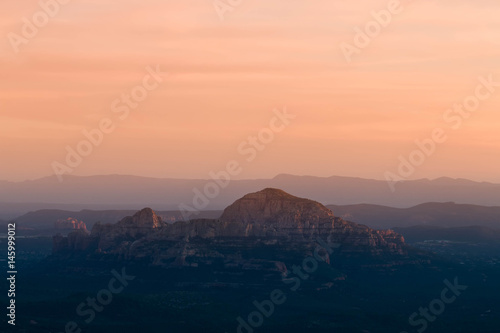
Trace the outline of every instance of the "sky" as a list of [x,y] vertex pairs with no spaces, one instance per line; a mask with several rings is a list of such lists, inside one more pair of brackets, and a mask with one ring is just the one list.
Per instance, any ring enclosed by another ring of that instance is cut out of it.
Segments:
[[[491,82],[500,82],[500,3],[496,0],[452,0],[402,1],[395,13],[388,12],[393,0],[314,0],[216,0],[72,0],[60,5],[53,0],[36,1],[1,1],[0,7],[0,153],[2,158],[0,179],[15,182],[58,174],[81,175],[122,174],[169,178],[208,178],[210,173],[225,169],[230,161],[237,161],[242,169],[234,178],[269,178],[282,173],[301,175],[330,176],[334,175],[384,179],[389,174],[407,179],[450,177],[500,183],[500,146],[500,85]],[[98,129],[104,121],[109,131],[88,148],[83,131]],[[449,110],[456,104],[477,100],[478,88],[482,99],[465,117]],[[367,45],[354,42],[356,35],[368,26],[375,27]],[[119,99],[133,91],[147,93],[133,107]],[[437,129],[440,139],[422,149],[414,141],[429,142]],[[68,148],[78,153],[77,146],[87,155],[68,161]],[[374,25],[372,12],[385,13],[383,24]],[[290,114],[289,120],[278,123],[276,112]],[[43,15],[40,3],[46,4],[50,15]],[[38,19],[35,33],[26,27]],[[358,50],[346,58],[346,46]],[[477,85],[490,79],[490,88]],[[151,90],[142,89],[145,79]]]

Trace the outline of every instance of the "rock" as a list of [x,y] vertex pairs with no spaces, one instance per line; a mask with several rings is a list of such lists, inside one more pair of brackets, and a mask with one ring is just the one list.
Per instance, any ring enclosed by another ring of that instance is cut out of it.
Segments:
[[[374,256],[387,255],[406,255],[404,239],[393,231],[377,231],[367,227],[335,217],[332,211],[317,202],[296,197],[277,189],[266,189],[245,196],[226,208],[220,219],[203,219],[186,222],[182,221],[171,224],[164,223],[151,208],[146,208],[114,224],[95,223],[90,235],[72,233],[66,238],[54,237],[54,253],[77,251],[86,251],[90,253],[109,254],[129,260],[147,260],[155,265],[188,266],[208,265],[223,260],[224,265],[242,267],[260,267],[265,270],[274,271],[283,271],[284,267],[276,264],[276,260],[266,259],[260,261],[245,254],[257,249],[272,249],[285,257],[298,252],[309,255],[313,255],[318,239],[327,240],[338,245],[338,251],[343,254],[366,254]],[[325,252],[326,262],[330,263],[330,256]]]
[[149,234],[155,230],[163,228],[167,225],[161,219],[151,208],[144,208],[132,216],[126,217],[117,223],[115,224],[103,224],[98,222],[92,227],[91,237],[99,238],[99,250],[110,250],[116,245],[117,240],[124,241],[126,240],[133,241]]
[[66,218],[68,219],[61,219],[57,220],[54,224],[54,228],[57,230],[82,230],[87,231],[87,228],[85,223],[74,218],[70,217]]
[[285,228],[290,227],[303,227],[331,222],[334,216],[332,211],[331,211],[319,203],[311,200],[299,198],[278,189],[267,188],[262,191],[246,195],[225,209],[220,219],[224,221],[260,225],[274,225]]

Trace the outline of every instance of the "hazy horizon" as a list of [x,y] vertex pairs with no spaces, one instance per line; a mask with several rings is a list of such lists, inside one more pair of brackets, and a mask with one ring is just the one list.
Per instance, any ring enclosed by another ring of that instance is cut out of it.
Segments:
[[[343,178],[350,178],[367,180],[384,181],[383,177],[377,178],[371,178],[355,176],[341,175],[330,175],[324,176],[304,174],[296,174],[280,173],[270,177],[248,178],[243,178],[235,177],[231,180],[243,181],[262,180],[271,180],[281,176],[301,177],[324,178],[332,178],[336,177]],[[79,175],[69,175],[65,177],[111,177],[115,176],[122,177],[127,177],[148,178],[169,180],[167,179],[178,180],[210,180],[210,176],[195,178],[159,177],[144,175],[125,174],[115,173],[108,174],[101,174]],[[443,179],[463,180],[481,183],[488,183],[499,184],[500,182],[490,181],[486,181],[478,179],[474,179],[459,177],[451,177],[443,175],[443,176],[428,178],[411,178],[406,181],[413,181],[426,180],[433,181]],[[55,175],[49,173],[49,175],[28,179],[14,180],[0,179],[0,181],[17,183],[40,180],[40,179],[53,178],[57,179]]]

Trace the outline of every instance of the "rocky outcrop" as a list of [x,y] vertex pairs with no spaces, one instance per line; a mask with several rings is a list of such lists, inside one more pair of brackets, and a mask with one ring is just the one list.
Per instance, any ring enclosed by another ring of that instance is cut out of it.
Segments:
[[[67,253],[73,251],[86,252],[90,254],[110,255],[129,260],[146,260],[156,265],[176,265],[185,266],[208,265],[217,261],[224,265],[251,266],[258,260],[249,254],[253,252],[275,253],[276,257],[288,257],[291,253],[312,255],[319,239],[336,245],[338,253],[346,255],[353,254],[363,254],[375,256],[386,255],[404,255],[406,251],[404,239],[393,231],[377,231],[367,227],[335,217],[332,211],[317,202],[296,197],[277,189],[266,189],[259,192],[246,195],[227,208],[219,219],[213,220],[208,219],[177,222],[173,224],[165,224],[151,208],[146,208],[114,224],[95,223],[90,236],[77,231],[66,237],[54,237],[54,254]],[[278,261],[268,259],[261,266],[274,271],[283,265]]]
[[66,218],[68,219],[61,219],[57,220],[54,224],[54,228],[57,230],[65,231],[72,230],[82,230],[87,231],[87,228],[85,223],[74,218],[70,217]]
[[308,227],[331,222],[334,215],[331,211],[319,203],[311,200],[299,198],[291,195],[281,190],[269,188],[259,192],[249,194],[240,199],[224,210],[223,214],[220,219],[225,221],[256,225],[276,225],[285,228]]

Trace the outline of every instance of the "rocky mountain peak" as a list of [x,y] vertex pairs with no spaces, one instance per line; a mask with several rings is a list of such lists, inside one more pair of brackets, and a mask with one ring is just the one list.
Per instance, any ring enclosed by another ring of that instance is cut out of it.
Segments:
[[111,248],[115,243],[115,239],[136,239],[143,237],[151,232],[166,226],[166,225],[156,213],[150,208],[144,208],[133,215],[124,218],[116,224],[103,224],[99,222],[95,223],[92,229],[91,236],[99,239],[99,248]]
[[150,228],[158,228],[164,225],[160,217],[156,215],[156,213],[150,208],[144,208],[136,213],[131,217],[126,218],[121,221],[128,225],[131,224],[134,226]]
[[224,221],[233,222],[238,222],[247,224],[271,224],[275,223],[287,225],[293,225],[332,220],[334,216],[332,211],[317,202],[307,199],[296,197],[278,189],[271,188],[267,188],[258,192],[248,194],[241,198],[225,209],[220,219]]

